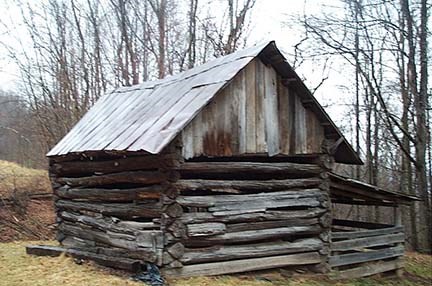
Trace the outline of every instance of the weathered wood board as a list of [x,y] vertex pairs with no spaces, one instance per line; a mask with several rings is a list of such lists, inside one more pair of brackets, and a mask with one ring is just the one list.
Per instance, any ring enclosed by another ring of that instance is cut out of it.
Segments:
[[305,253],[259,258],[235,260],[223,262],[206,263],[193,265],[183,266],[183,268],[166,270],[162,272],[168,276],[182,277],[206,275],[216,275],[234,273],[252,271],[282,267],[292,265],[299,265],[316,264],[321,262],[319,252],[309,252]]
[[404,252],[404,246],[397,246],[378,250],[372,250],[363,252],[351,253],[347,254],[333,255],[329,257],[329,262],[332,267],[346,265],[355,264],[370,261],[378,260],[395,257],[402,256]]
[[27,254],[35,255],[40,256],[59,256],[63,253],[67,253],[66,254],[76,258],[93,260],[99,264],[106,266],[113,267],[130,271],[137,271],[142,261],[131,259],[118,257],[114,257],[101,254],[97,254],[85,251],[73,249],[68,249],[60,247],[52,246],[47,246],[37,245],[35,246],[27,246],[26,249]]
[[385,245],[404,242],[405,237],[403,233],[395,233],[397,234],[392,234],[376,236],[366,237],[340,241],[334,242],[333,241],[331,245],[332,251],[344,251],[360,249],[367,247],[372,247],[376,246]]
[[365,265],[360,266],[345,270],[332,272],[330,276],[332,280],[333,279],[351,279],[364,277],[395,270],[402,268],[404,264],[402,258],[397,259],[388,261],[380,261],[369,263]]
[[186,249],[184,254],[181,258],[181,261],[186,264],[192,264],[206,262],[210,262],[239,259],[255,257],[262,257],[286,254],[307,252],[320,250],[322,247],[322,241],[316,238],[311,238],[309,239],[300,239],[293,242],[279,241],[259,243],[260,244],[232,245],[218,245],[211,247],[204,248]]
[[247,154],[267,154],[271,156],[278,154],[290,155],[299,154],[315,154],[321,152],[321,144],[324,139],[324,129],[314,112],[310,111],[297,94],[281,83],[281,79],[272,66],[264,64],[260,59],[256,58],[251,61],[244,69],[240,71],[228,85],[216,95],[212,102],[201,111],[199,116],[192,120],[182,132],[183,148],[183,155],[186,159],[202,155],[211,156],[229,156]]

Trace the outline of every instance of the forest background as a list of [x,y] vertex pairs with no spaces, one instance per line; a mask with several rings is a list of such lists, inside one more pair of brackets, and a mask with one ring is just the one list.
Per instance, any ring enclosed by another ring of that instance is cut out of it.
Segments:
[[[403,209],[403,218],[406,228],[408,247],[423,252],[432,252],[432,220],[431,195],[432,180],[431,113],[430,48],[428,44],[431,34],[430,16],[431,4],[424,0],[213,0],[0,0],[0,6],[4,15],[0,22],[0,160],[13,161],[30,168],[46,168],[47,161],[45,155],[103,94],[119,86],[127,86],[171,75],[201,64],[214,58],[268,39],[274,39],[287,58],[350,141],[365,163],[363,166],[338,166],[338,172],[390,190],[418,196],[423,200]],[[370,221],[383,221],[389,211],[382,207],[356,207],[349,210],[347,215]]]

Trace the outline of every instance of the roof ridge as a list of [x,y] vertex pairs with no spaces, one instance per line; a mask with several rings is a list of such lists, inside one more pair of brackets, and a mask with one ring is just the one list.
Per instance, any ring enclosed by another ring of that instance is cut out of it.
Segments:
[[[234,52],[211,60],[200,65],[194,67],[166,77],[162,79],[157,79],[143,82],[135,85],[116,88],[113,92],[116,93],[122,93],[131,91],[136,90],[140,90],[159,87],[160,86],[165,86],[173,83],[178,80],[187,80],[202,73],[206,72],[210,70],[233,62],[239,59],[250,57],[254,58],[258,54],[251,55],[245,52],[249,51],[262,50],[268,45],[275,41],[266,41],[247,48],[240,50]],[[208,69],[199,70],[200,68],[208,66]],[[235,57],[240,54],[246,54],[243,56]],[[232,58],[232,60],[228,61],[224,61],[224,60]],[[191,71],[200,71],[198,72],[193,72]],[[188,73],[192,73],[189,76]],[[214,64],[216,62],[219,64]],[[186,76],[182,76],[186,74]]]

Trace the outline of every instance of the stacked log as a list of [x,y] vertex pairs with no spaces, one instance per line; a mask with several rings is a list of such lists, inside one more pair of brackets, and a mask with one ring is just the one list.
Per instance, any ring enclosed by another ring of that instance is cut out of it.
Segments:
[[178,194],[176,189],[171,186],[163,194],[163,213],[160,220],[164,234],[164,250],[162,258],[162,263],[165,268],[178,268],[183,266],[179,259],[183,255],[184,251],[183,244],[179,243],[184,234],[185,229],[183,224],[178,220],[183,214],[183,208],[176,201]]
[[182,207],[182,214],[177,217],[170,217],[171,226],[165,236],[165,243],[171,246],[163,253],[166,260],[165,274],[175,276],[216,275],[294,265],[321,265],[327,256],[325,246],[328,242],[328,232],[330,225],[328,186],[326,179],[325,169],[315,164],[297,164],[285,162],[272,163],[260,162],[195,162],[182,163],[177,169],[180,174],[180,179],[171,185],[176,190],[175,205]]
[[166,275],[180,276],[213,275],[296,265],[310,265],[325,271],[328,256],[329,232],[331,221],[327,169],[319,164],[301,164],[281,161],[277,162],[234,160],[227,162],[201,161],[183,162],[174,148],[159,155],[137,154],[117,154],[86,156],[72,155],[68,161],[65,157],[52,159],[50,173],[54,188],[58,227],[58,240],[66,247],[76,253],[93,253],[89,257],[100,256],[103,261],[109,258],[114,261],[138,261],[155,263],[163,268]]
[[78,253],[93,253],[90,257],[96,256],[109,257],[114,263],[130,259],[162,265],[163,239],[163,233],[160,223],[160,219],[164,209],[164,195],[168,192],[170,179],[173,175],[171,169],[177,165],[174,154],[167,152],[160,155],[137,154],[131,153],[119,154],[115,153],[90,155],[82,154],[50,158],[50,176],[53,183],[57,216],[58,230],[57,238],[62,245]]
[[323,229],[319,236],[323,244],[323,248],[320,250],[321,258],[321,263],[314,269],[318,272],[323,273],[327,273],[331,271],[331,267],[328,262],[328,257],[330,254],[331,235],[332,217],[331,207],[330,188],[329,172],[331,172],[334,166],[334,159],[331,155],[327,154],[322,154],[317,161],[317,164],[321,167],[322,171],[319,177],[324,178],[319,187],[323,192],[323,196],[325,196],[323,207],[329,211],[324,214],[320,219],[320,223]]

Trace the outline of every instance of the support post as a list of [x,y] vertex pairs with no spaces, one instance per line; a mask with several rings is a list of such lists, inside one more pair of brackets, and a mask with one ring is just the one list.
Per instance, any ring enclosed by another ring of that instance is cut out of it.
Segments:
[[[402,220],[400,207],[397,205],[393,208],[394,214],[394,225],[397,226],[401,226],[402,224]],[[402,277],[403,275],[403,268],[399,268],[397,269],[396,269],[395,273],[397,277]],[[403,243],[399,243],[398,245],[404,245]]]
[[394,212],[394,225],[397,226],[401,226],[402,224],[401,212],[399,206],[396,206],[393,208]]

